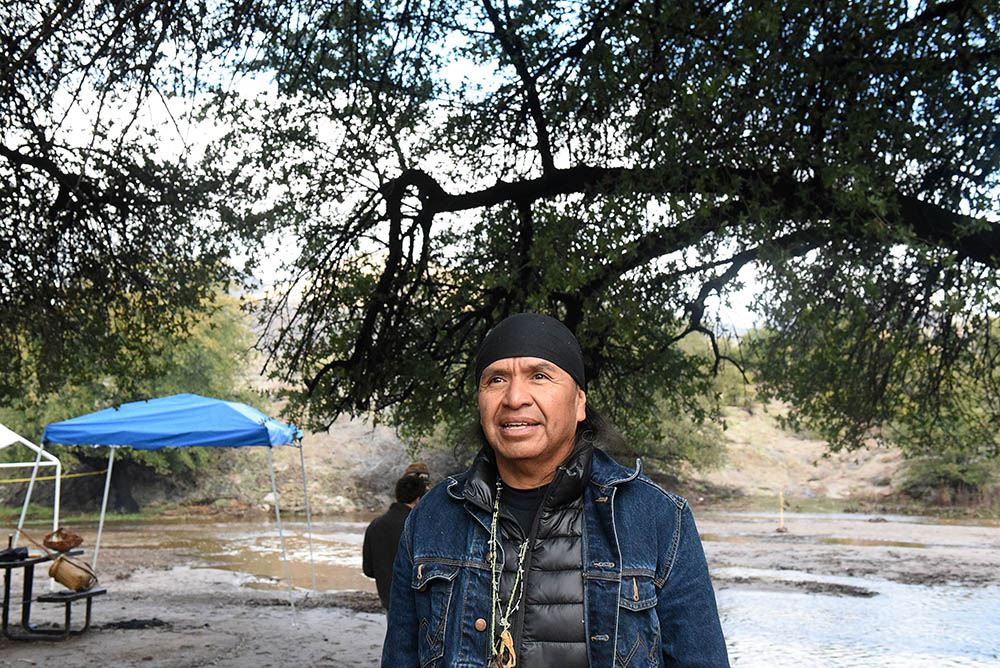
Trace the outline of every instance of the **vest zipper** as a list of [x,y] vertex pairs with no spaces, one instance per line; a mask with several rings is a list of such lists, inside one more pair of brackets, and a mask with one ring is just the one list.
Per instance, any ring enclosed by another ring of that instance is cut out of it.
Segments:
[[515,653],[519,662],[521,657],[524,616],[528,605],[526,595],[535,542],[542,512],[546,507],[548,499],[556,485],[556,480],[563,472],[562,468],[558,468],[552,481],[547,488],[545,496],[537,510],[529,534],[525,539],[529,541],[525,561],[522,582],[523,591],[521,604],[517,612],[514,628]]

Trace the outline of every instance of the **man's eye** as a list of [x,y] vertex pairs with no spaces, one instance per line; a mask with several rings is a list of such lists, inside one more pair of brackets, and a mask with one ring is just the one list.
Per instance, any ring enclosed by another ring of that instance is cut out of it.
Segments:
[[532,377],[536,380],[542,380],[549,379],[547,375],[541,372],[536,372]]

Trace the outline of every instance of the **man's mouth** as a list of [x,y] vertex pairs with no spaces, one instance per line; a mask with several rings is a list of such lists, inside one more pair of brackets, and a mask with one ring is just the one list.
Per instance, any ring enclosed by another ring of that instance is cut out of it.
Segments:
[[527,421],[507,421],[501,423],[501,428],[505,430],[516,430],[525,429],[536,426],[538,423]]

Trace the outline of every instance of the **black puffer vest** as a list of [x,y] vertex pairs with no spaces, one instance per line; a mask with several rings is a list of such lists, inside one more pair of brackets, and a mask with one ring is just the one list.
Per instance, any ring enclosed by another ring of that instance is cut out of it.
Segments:
[[[584,447],[557,469],[527,538],[528,544],[523,566],[524,590],[518,609],[511,614],[518,668],[587,668],[588,660],[584,615],[584,586],[582,573],[583,491],[590,476],[592,448]],[[497,559],[503,563],[496,629],[499,634],[499,620],[507,609],[516,575],[519,552],[525,535],[514,517],[503,509],[501,492],[500,524],[502,553]],[[496,473],[493,451],[485,447],[476,457],[465,485],[464,495],[468,501],[492,514],[494,508]]]

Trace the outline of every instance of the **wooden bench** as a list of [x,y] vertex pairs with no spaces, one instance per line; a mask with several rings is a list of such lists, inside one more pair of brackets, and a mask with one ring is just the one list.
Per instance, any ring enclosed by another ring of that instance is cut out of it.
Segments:
[[[58,635],[64,638],[71,634],[81,634],[89,628],[91,617],[91,607],[93,597],[107,593],[106,588],[94,588],[80,592],[67,590],[38,596],[37,602],[44,603],[65,603],[65,625],[63,629],[41,630],[33,631],[54,635]],[[79,630],[71,630],[71,606],[73,602],[82,599],[86,600],[84,625]]]

